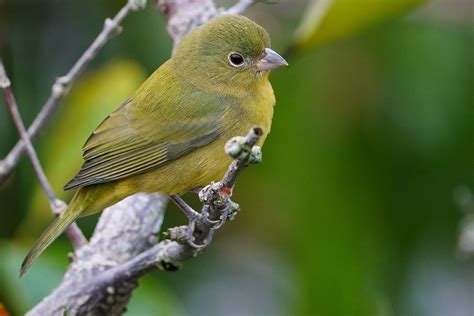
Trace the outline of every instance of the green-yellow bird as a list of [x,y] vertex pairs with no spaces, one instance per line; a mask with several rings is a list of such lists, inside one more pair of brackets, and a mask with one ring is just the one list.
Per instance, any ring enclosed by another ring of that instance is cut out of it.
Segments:
[[21,274],[25,273],[42,252],[77,218],[95,213],[137,192],[160,192],[170,195],[186,192],[218,180],[224,175],[231,161],[223,149],[226,141],[237,135],[245,135],[251,127],[258,126],[265,132],[257,145],[262,145],[270,130],[275,99],[268,75],[270,70],[287,64],[283,58],[271,49],[269,36],[263,28],[245,17],[227,15],[214,19],[192,31],[183,38],[172,57],[154,72],[139,88],[136,93],[113,112],[99,125],[86,142],[83,148],[84,163],[77,175],[65,186],[65,190],[78,188],[67,209],[51,223],[28,254],[21,267]]

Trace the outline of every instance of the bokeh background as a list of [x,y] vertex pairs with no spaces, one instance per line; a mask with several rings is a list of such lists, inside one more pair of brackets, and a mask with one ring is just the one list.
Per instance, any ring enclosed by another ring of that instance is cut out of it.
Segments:
[[[204,254],[188,262],[179,273],[153,272],[143,279],[132,299],[127,315],[361,315],[474,316],[474,262],[459,252],[458,245],[464,215],[455,198],[456,193],[474,189],[474,132],[473,3],[469,0],[337,0],[318,19],[309,1],[281,0],[276,4],[257,4],[246,14],[269,30],[276,50],[285,53],[291,66],[274,72],[271,77],[277,99],[273,128],[264,150],[264,162],[245,171],[234,193],[243,210],[237,218],[218,233],[212,246]],[[163,19],[150,3],[147,10],[133,14],[125,21],[123,34],[109,42],[71,91],[35,146],[55,190],[66,200],[71,196],[60,189],[81,165],[81,144],[103,117],[132,93],[147,76],[170,56],[171,44]],[[64,74],[101,29],[104,18],[113,15],[123,5],[124,0],[93,1],[51,0],[0,0],[0,56],[4,59],[25,123],[31,122],[49,94],[54,77]],[[6,182],[0,185],[0,300],[13,315],[21,315],[49,293],[61,280],[71,248],[64,236],[52,245],[23,279],[17,278],[21,259],[53,217],[25,156]],[[0,157],[4,157],[18,138],[3,100],[0,100]],[[183,224],[185,219],[174,207],[169,207],[164,226]],[[78,221],[88,236],[92,233],[97,216]],[[226,6],[232,1],[219,1]]]

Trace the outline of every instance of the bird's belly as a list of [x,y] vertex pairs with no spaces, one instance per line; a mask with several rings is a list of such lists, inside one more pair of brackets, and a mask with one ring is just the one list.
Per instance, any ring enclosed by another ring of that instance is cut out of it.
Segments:
[[218,181],[225,173],[232,160],[224,151],[224,141],[219,140],[196,150],[176,160],[157,169],[125,179],[124,179],[120,185],[137,192],[161,192],[167,194],[175,194],[189,191],[195,188],[207,185],[213,181]]
[[233,160],[225,153],[224,146],[226,142],[234,136],[246,135],[252,124],[244,126],[240,132],[232,136],[228,135],[224,135],[215,141],[208,145],[204,146],[157,169],[153,170],[121,180],[118,184],[124,191],[143,192],[161,192],[169,195],[186,192],[198,187],[206,186],[213,181],[218,181],[223,177]]

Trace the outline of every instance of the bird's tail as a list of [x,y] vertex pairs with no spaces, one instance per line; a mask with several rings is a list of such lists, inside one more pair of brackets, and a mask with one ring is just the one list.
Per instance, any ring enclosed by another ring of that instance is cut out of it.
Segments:
[[112,184],[104,184],[99,186],[88,186],[79,188],[69,204],[68,208],[55,219],[43,233],[27,255],[22,264],[20,272],[20,276],[24,274],[31,266],[34,262],[51,243],[78,218],[95,213],[109,206],[114,204],[129,195],[135,193],[135,191],[131,191],[129,187]]
[[83,213],[84,207],[83,203],[80,203],[78,196],[81,192],[81,188],[75,195],[67,209],[58,216],[54,220],[42,234],[25,258],[20,269],[20,276],[22,276],[32,265],[36,260],[51,243],[61,235],[61,233],[67,229],[70,224],[71,224]]

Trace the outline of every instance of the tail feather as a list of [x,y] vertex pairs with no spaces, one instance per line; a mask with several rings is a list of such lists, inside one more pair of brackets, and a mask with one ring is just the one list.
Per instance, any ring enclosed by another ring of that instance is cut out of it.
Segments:
[[20,271],[20,276],[22,276],[32,265],[36,260],[53,241],[58,238],[61,233],[81,215],[81,210],[77,210],[74,205],[70,205],[61,215],[54,219],[54,220],[43,233],[37,241],[25,258],[22,264]]
[[126,185],[118,188],[113,184],[102,184],[99,186],[92,186],[82,187],[77,190],[68,207],[64,212],[53,221],[40,237],[23,261],[20,272],[20,276],[24,274],[49,245],[71,224],[79,217],[89,215],[97,212],[119,201],[129,195],[136,192],[131,190]]

